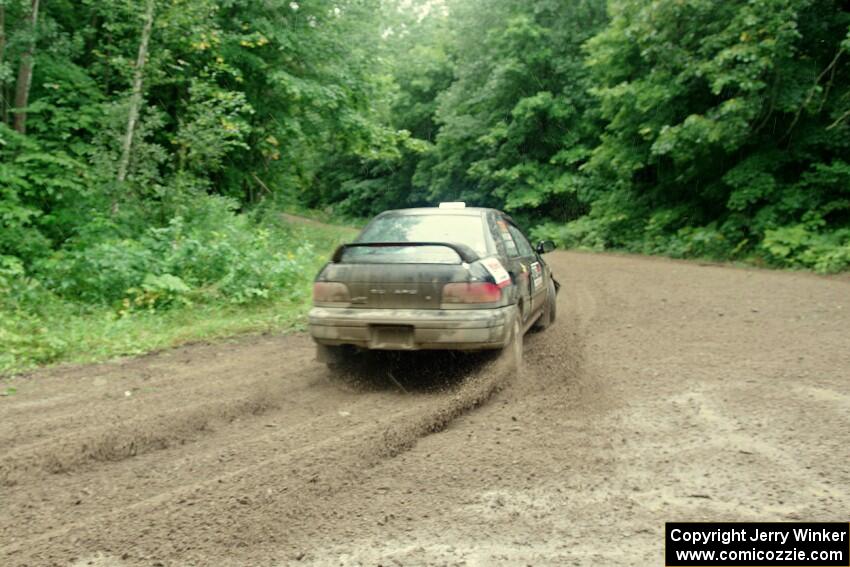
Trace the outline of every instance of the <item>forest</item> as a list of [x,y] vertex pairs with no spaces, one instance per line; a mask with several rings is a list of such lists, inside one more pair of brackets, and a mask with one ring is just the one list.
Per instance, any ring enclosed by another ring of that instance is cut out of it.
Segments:
[[563,247],[699,258],[829,273],[850,269],[850,5],[835,0],[216,0],[0,0],[0,373],[45,363],[141,352],[187,340],[298,326],[314,272],[332,247],[352,232],[282,221],[283,210],[351,224],[386,209],[456,200],[506,210],[536,238],[551,238]]

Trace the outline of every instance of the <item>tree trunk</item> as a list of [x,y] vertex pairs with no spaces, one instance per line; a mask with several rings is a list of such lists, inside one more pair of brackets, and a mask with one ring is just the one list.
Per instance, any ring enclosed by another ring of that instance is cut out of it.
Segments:
[[16,86],[15,101],[15,108],[14,129],[23,135],[26,131],[26,124],[27,114],[25,109],[28,104],[29,95],[32,79],[33,66],[34,64],[33,56],[35,48],[39,0],[32,0],[29,22],[29,29],[31,36],[27,46],[26,51],[22,54]]
[[[6,39],[5,32],[5,5],[2,0],[0,0],[0,73],[2,72],[4,63]],[[5,125],[7,118],[7,107],[5,85],[5,81],[2,75],[0,74],[0,119]]]
[[121,159],[119,163],[117,178],[119,182],[125,181],[129,167],[131,155],[132,143],[142,101],[144,68],[146,62],[154,15],[155,0],[148,0],[144,24],[134,74],[126,132],[123,143]]

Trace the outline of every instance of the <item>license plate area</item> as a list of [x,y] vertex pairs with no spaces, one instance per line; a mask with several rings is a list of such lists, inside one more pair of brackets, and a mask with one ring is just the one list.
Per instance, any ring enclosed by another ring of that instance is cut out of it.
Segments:
[[413,348],[414,326],[384,325],[370,325],[370,348],[377,349],[381,349],[404,350]]

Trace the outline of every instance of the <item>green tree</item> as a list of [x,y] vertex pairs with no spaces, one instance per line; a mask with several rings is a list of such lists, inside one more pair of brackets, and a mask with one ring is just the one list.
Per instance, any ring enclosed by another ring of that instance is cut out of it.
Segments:
[[635,0],[617,0],[611,3],[612,23],[588,43],[588,57],[605,126],[601,140],[586,168],[591,182],[583,198],[592,205],[593,237],[598,243],[646,251],[725,256],[749,252],[770,232],[789,226],[805,226],[805,232],[831,240],[848,221],[848,125],[842,116],[850,101],[850,78],[847,63],[849,13],[837,1],[759,0],[722,2],[663,0],[649,4]]
[[364,139],[365,143],[355,152],[342,151],[334,156],[335,167],[325,169],[317,176],[315,190],[307,194],[307,205],[335,204],[345,213],[361,217],[370,216],[388,208],[423,205],[430,199],[427,188],[417,186],[413,180],[418,164],[433,151],[438,129],[436,122],[437,98],[452,83],[454,66],[449,51],[451,40],[448,27],[448,13],[437,4],[431,5],[392,0],[384,3],[381,20],[381,41],[379,45],[378,60],[382,73],[377,79],[370,101],[371,110],[370,121],[376,125]]
[[416,182],[427,189],[432,200],[457,199],[503,208],[529,219],[553,218],[567,220],[582,211],[575,194],[583,181],[577,171],[587,157],[596,138],[588,75],[580,45],[604,24],[606,16],[603,2],[597,0],[520,2],[515,0],[478,0],[452,3],[453,49],[457,62],[453,84],[439,96],[437,148],[417,171]]

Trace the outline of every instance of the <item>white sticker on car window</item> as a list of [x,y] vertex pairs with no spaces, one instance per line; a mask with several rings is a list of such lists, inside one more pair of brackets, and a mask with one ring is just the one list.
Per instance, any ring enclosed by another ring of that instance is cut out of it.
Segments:
[[482,265],[484,266],[493,277],[497,286],[504,287],[510,284],[510,277],[508,273],[497,258],[493,257],[489,257],[481,260]]

